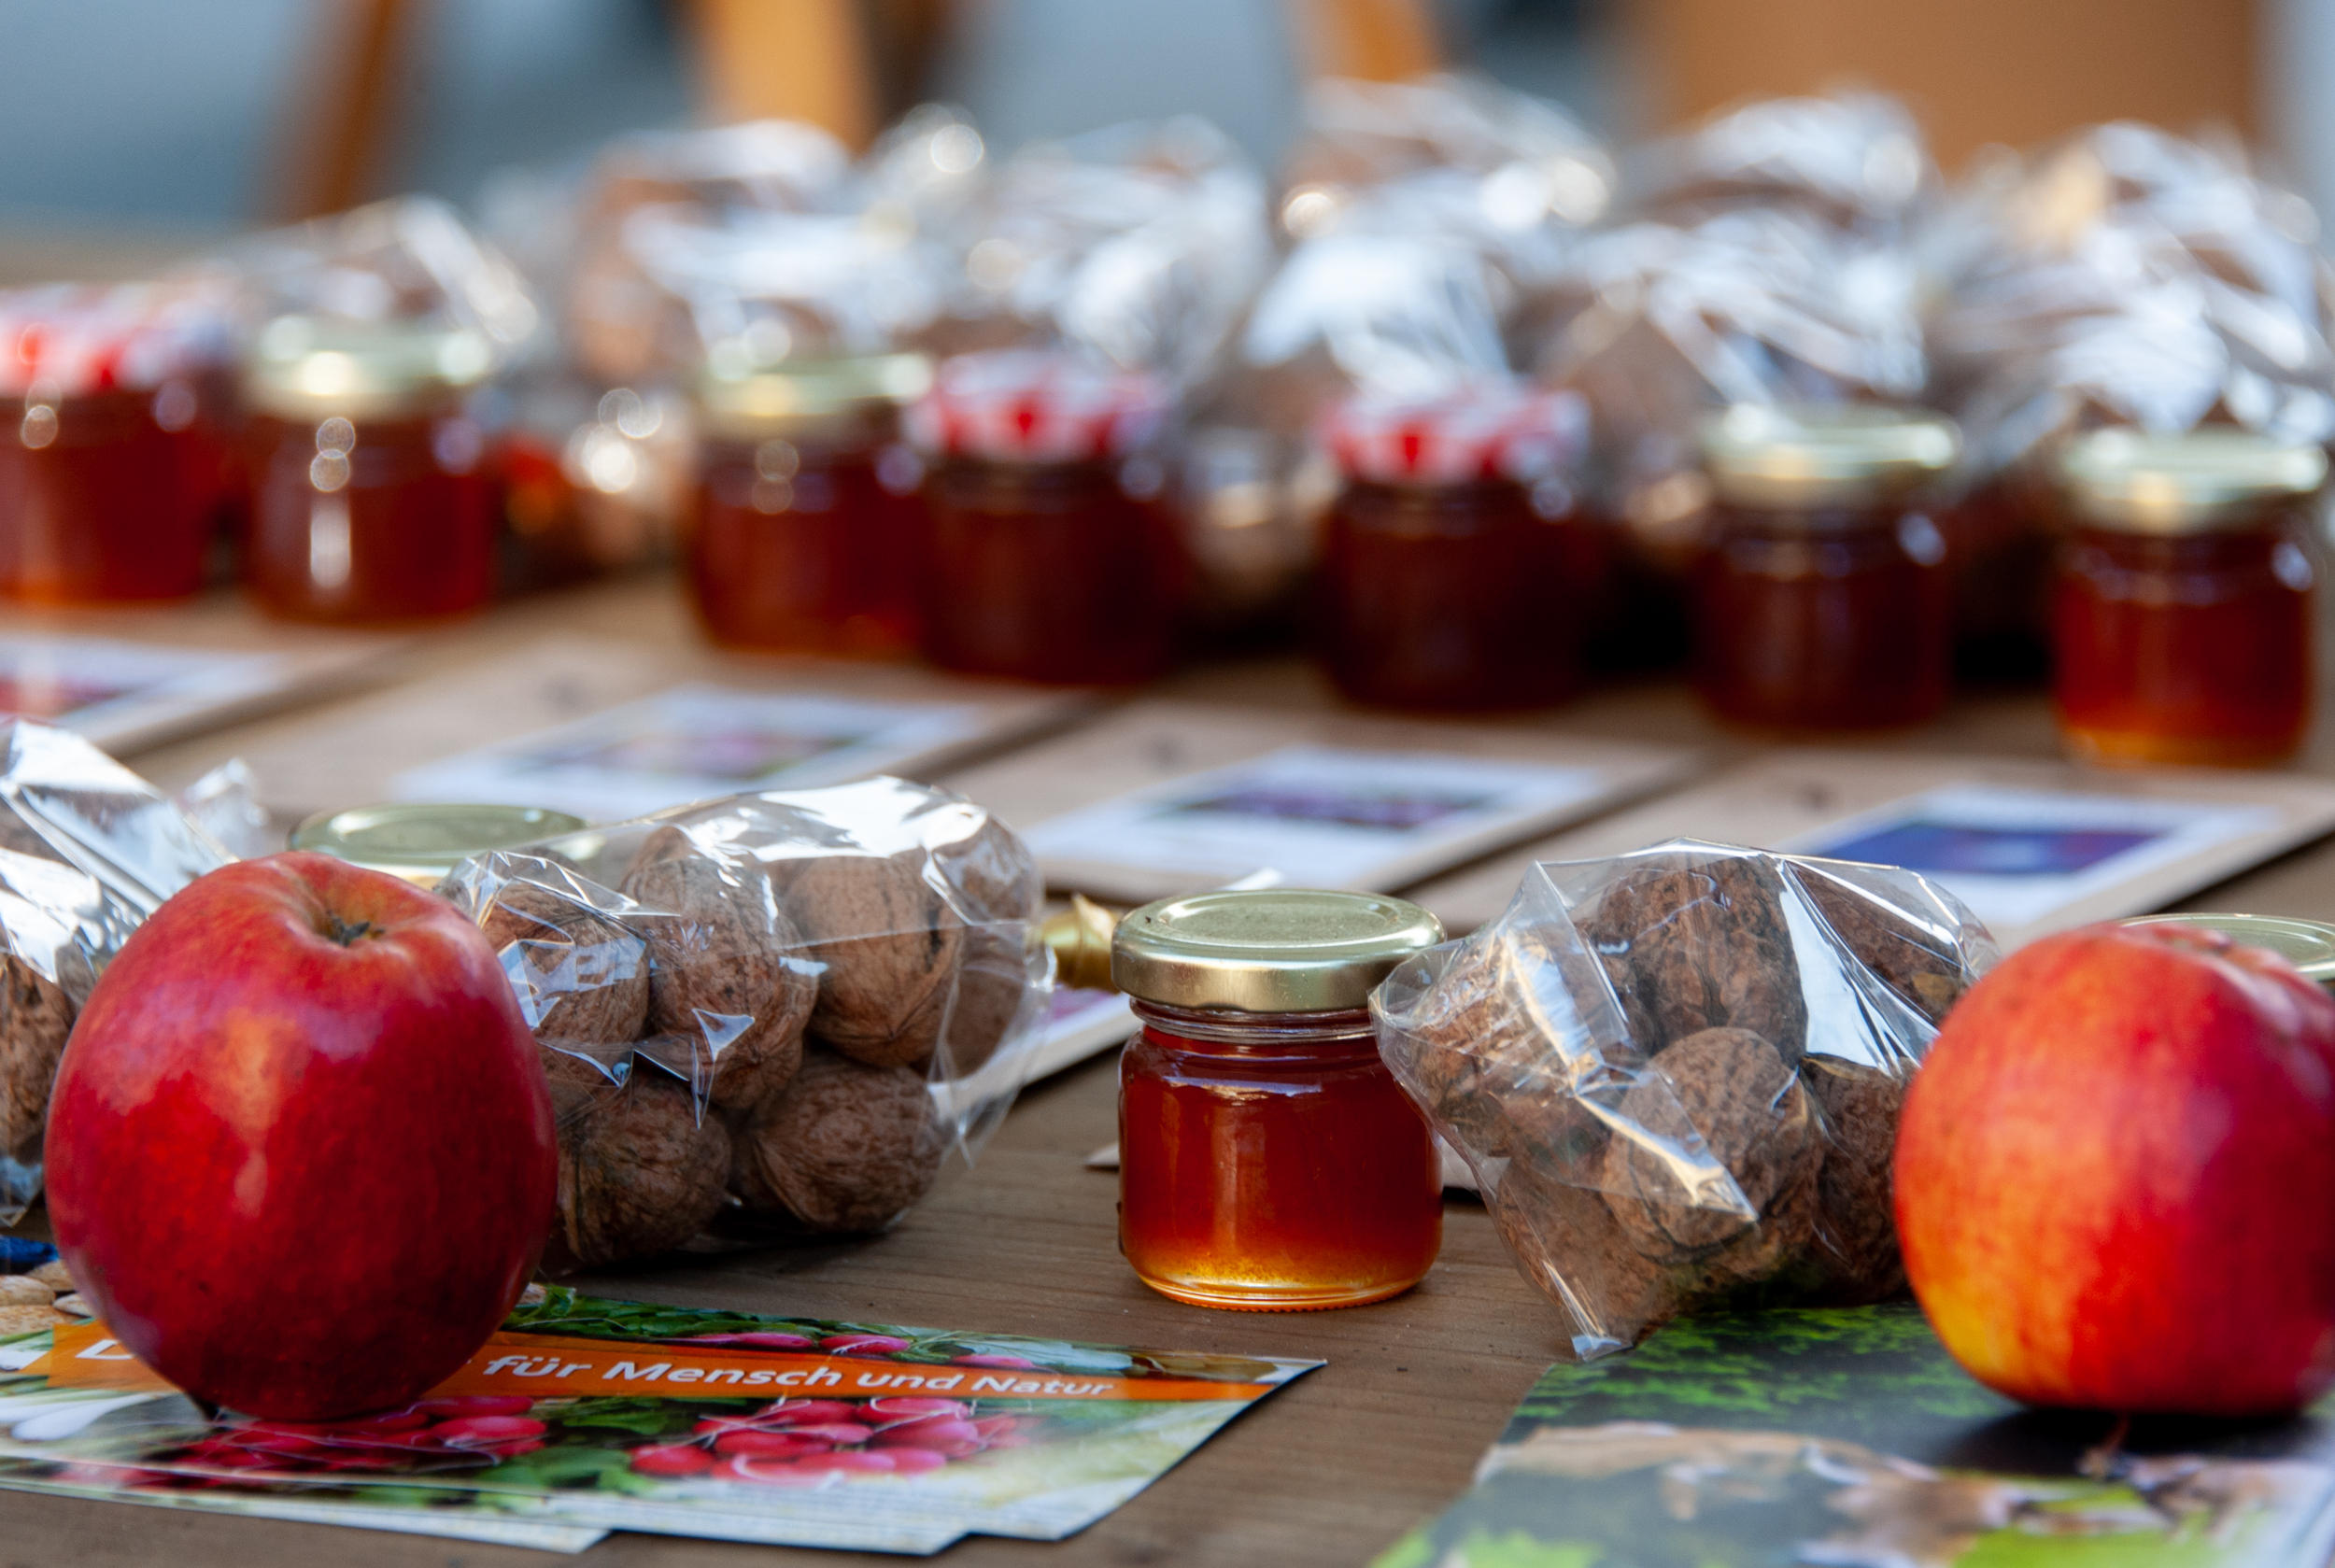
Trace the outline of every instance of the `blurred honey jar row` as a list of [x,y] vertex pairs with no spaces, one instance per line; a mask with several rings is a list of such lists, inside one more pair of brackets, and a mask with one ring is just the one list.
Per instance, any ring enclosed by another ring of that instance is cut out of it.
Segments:
[[[929,360],[908,353],[782,367],[709,368],[699,387],[694,498],[684,537],[687,588],[710,635],[737,647],[886,657],[917,649],[943,667],[1041,681],[1125,684],[1161,674],[1173,660],[1188,569],[1168,481],[1164,401],[1147,379],[1026,348]],[[0,446],[0,588],[25,602],[91,603],[179,598],[202,588],[215,540],[234,534],[249,592],[272,613],[312,621],[391,622],[460,614],[489,601],[504,502],[494,438],[473,406],[491,355],[460,329],[276,319],[260,332],[238,374],[222,365],[219,334],[166,294],[126,298],[50,329],[20,323]],[[1421,401],[1355,395],[1333,406],[1321,434],[1340,483],[1324,518],[1313,623],[1324,671],[1354,701],[1408,709],[1533,708],[1573,696],[1616,598],[1610,530],[1596,519],[1586,409],[1572,395],[1490,381]],[[2058,547],[2048,614],[2059,713],[2072,747],[2098,760],[2252,764],[2291,755],[2311,715],[2314,576],[2310,505],[2326,474],[2320,447],[2212,427],[2172,434],[2095,430],[2059,446],[2039,526]],[[1914,408],[1740,405],[1704,422],[1701,466],[1714,501],[1691,578],[1696,685],[1717,716],[1764,729],[1824,732],[1919,724],[1946,703],[1953,654],[1956,507],[1939,489],[1960,451],[1952,421]],[[2029,591],[2007,574],[1981,587],[2008,596]]]
[[367,625],[454,617],[530,586],[671,556],[705,633],[726,647],[891,658],[1030,682],[1132,685],[1188,657],[1303,643],[1347,699],[1411,711],[1539,709],[1613,678],[1685,669],[1718,719],[1790,735],[1921,725],[1974,678],[2051,683],[2070,750],[2098,761],[2261,765],[2293,754],[2311,720],[2324,454],[2335,441],[2335,337],[2308,205],[2256,177],[2239,155],[2139,125],[2105,124],[1946,182],[1900,105],[1860,93],[1753,104],[1618,159],[1559,108],[1479,81],[1318,85],[1287,162],[1272,179],[1196,120],[1117,127],[997,157],[961,114],[927,106],[856,158],[812,127],[775,122],[618,138],[584,170],[468,222],[443,204],[407,197],[246,243],[161,284],[0,295],[0,596],[44,604],[174,599],[232,574],[273,614]]

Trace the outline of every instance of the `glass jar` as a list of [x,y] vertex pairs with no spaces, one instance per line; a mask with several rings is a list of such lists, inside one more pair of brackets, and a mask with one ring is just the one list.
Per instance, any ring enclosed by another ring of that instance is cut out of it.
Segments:
[[245,567],[246,585],[265,610],[291,619],[381,625],[448,617],[482,608],[493,595],[500,502],[488,457],[485,430],[466,412],[467,396],[490,368],[491,351],[476,333],[406,323],[351,325],[285,317],[265,329],[246,374],[247,445],[252,492]]
[[317,813],[300,823],[289,838],[290,848],[323,854],[435,889],[462,860],[496,850],[511,849],[585,829],[585,819],[546,808],[483,804],[417,802],[375,805]]
[[1019,350],[964,355],[941,365],[932,389],[912,413],[912,431],[933,462],[925,481],[920,558],[920,648],[933,664],[965,672],[1058,684],[1131,685],[1163,673],[1171,661],[1185,571],[1171,518],[1161,501],[1165,470],[1142,446],[1159,419],[1160,395],[1144,378],[1101,373],[1061,355]]
[[1356,893],[1280,889],[1210,893],[1154,903],[1127,915],[1113,937],[1112,975],[1143,1025],[1121,1059],[1121,1249],[1141,1280],[1163,1294],[1196,1305],[1260,1311],[1357,1306],[1405,1292],[1427,1273],[1440,1246],[1441,1184],[1432,1132],[1380,1059],[1367,1001],[1371,989],[1404,958],[1441,939],[1441,926],[1427,911],[1395,898]]
[[1431,403],[1398,403],[1365,396],[1347,401],[1327,420],[1327,443],[1345,480],[1323,525],[1317,653],[1337,689],[1354,701],[1393,707],[1446,710],[1530,707],[1559,701],[1578,687],[1581,632],[1595,599],[1598,547],[1581,511],[1578,474],[1567,472],[1585,445],[1583,407],[1576,397],[1495,386],[1465,389]]
[[135,285],[100,290],[46,289],[0,300],[0,593],[29,603],[92,604],[190,597],[203,586],[220,500],[219,445],[207,403],[219,401],[205,377],[221,354],[219,319],[210,305],[184,290]]
[[2064,520],[2054,606],[2055,701],[2062,740],[2076,756],[2098,762],[2261,766],[2289,757],[2300,745],[2313,711],[2314,569],[2308,544],[2308,499],[2326,478],[2327,458],[2317,447],[2285,444],[2237,430],[2209,429],[2165,436],[2114,429],[2081,435],[2062,449],[2059,469]]
[[745,648],[879,656],[903,653],[913,645],[919,462],[899,438],[899,409],[929,382],[929,362],[915,354],[771,368],[735,376],[708,372],[700,388],[700,445],[687,557],[689,584],[700,621],[715,642]]
[[1950,649],[1950,590],[1945,540],[1918,498],[1955,459],[1959,440],[1949,421],[1923,412],[1860,405],[1789,410],[1744,404],[1706,422],[1703,431],[1704,463],[1716,500],[1697,575],[1698,688],[1707,707],[1726,721],[1770,729],[1814,732],[1907,726],[1933,717],[1946,699]]

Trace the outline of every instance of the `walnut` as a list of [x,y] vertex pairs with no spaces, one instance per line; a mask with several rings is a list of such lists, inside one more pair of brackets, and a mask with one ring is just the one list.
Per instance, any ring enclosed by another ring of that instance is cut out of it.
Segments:
[[775,862],[769,869],[785,908],[803,936],[809,955],[824,966],[809,1028],[822,1041],[869,1066],[884,1067],[923,1063],[929,1055],[945,1019],[963,943],[964,924],[909,858],[832,854]]
[[659,829],[624,879],[622,891],[644,907],[633,922],[646,935],[650,965],[647,1025],[655,1034],[701,1036],[715,1054],[710,1097],[717,1109],[744,1110],[783,1088],[800,1062],[802,1032],[819,988],[813,968],[800,954],[801,936],[775,901],[766,877],[751,863],[737,867],[698,851],[678,829]]
[[65,992],[17,954],[0,954],[0,1155],[28,1165],[39,1163],[50,1091],[76,1010]]
[[757,1109],[734,1134],[731,1190],[753,1211],[785,1214],[813,1233],[869,1232],[884,1226],[922,1196],[937,1173],[944,1143],[923,1077],[905,1067],[872,1067],[814,1048],[788,1089]]
[[942,1054],[952,1077],[960,1080],[976,1072],[995,1055],[1022,1006],[1029,982],[1021,926],[975,925],[967,927],[963,946],[963,965],[957,980],[955,1004],[949,1015]]
[[58,1293],[46,1283],[27,1276],[0,1276],[0,1307],[27,1306],[47,1306],[53,1302]]
[[963,1078],[979,1070],[995,1054],[1018,1012],[1028,986],[1026,944],[1042,905],[1043,881],[1033,856],[1019,836],[991,817],[971,836],[932,849],[933,863],[957,893],[968,920],[955,1004],[949,1018],[944,1055],[953,1077]]
[[1798,880],[1813,904],[1849,952],[1934,1024],[1940,1023],[1969,984],[1965,968],[1951,940],[1926,931],[1873,895],[1815,869],[1805,867]]
[[497,951],[519,997],[521,1009],[538,1038],[600,1044],[637,1039],[644,1030],[649,1002],[650,976],[645,943],[599,912],[545,886],[524,881],[510,881],[498,889],[481,911],[480,927]]
[[[1823,1148],[1811,1101],[1772,1044],[1742,1029],[1709,1029],[1677,1041],[1655,1059],[1644,1079],[1620,1099],[1620,1119],[1643,1130],[1639,1137],[1614,1136],[1602,1165],[1606,1201],[1636,1248],[1660,1262],[1711,1262],[1735,1278],[1778,1265],[1806,1242],[1811,1215],[1799,1189],[1815,1183]],[[1759,1217],[1755,1220],[1712,1205],[1715,1194],[1690,1194],[1669,1152],[1689,1145],[1697,1134]]]
[[1681,1307],[1672,1271],[1642,1254],[1627,1238],[1599,1192],[1550,1178],[1525,1166],[1510,1165],[1488,1202],[1496,1225],[1521,1273],[1565,1311],[1576,1326],[1576,1350],[1586,1351],[1605,1343],[1634,1344]]
[[1818,1179],[1814,1243],[1809,1255],[1818,1276],[1808,1288],[1825,1301],[1854,1306],[1887,1299],[1903,1291],[1905,1278],[1894,1227],[1891,1171],[1895,1139],[1905,1083],[1888,1072],[1830,1056],[1811,1055],[1801,1064],[1802,1082],[1818,1106],[1826,1149]]
[[52,1328],[69,1321],[65,1315],[46,1305],[22,1305],[19,1306],[0,1306],[0,1339]]
[[1606,888],[1594,909],[1577,917],[1577,924],[1623,991],[1634,996],[1633,1027],[1643,1023],[1649,1032],[1642,1046],[1649,1055],[1700,1030],[1723,1027],[1748,1030],[1773,1044],[1787,1063],[1798,1060],[1805,1043],[1806,1017],[1799,973],[1784,916],[1780,876],[1761,860],[1731,856],[1682,870],[1647,867],[1625,875]]
[[1494,939],[1471,941],[1456,951],[1433,983],[1433,1010],[1408,1021],[1388,1052],[1399,1076],[1441,1127],[1481,1156],[1520,1156],[1535,1150],[1545,1155],[1573,1140],[1580,1116],[1578,1096],[1641,1061],[1629,1040],[1594,1040],[1575,1010],[1555,959],[1522,932],[1503,932]]
[[619,1089],[590,1078],[589,1069],[567,1057],[570,1066],[553,1077],[555,1113],[559,1123],[559,1214],[545,1259],[553,1269],[599,1264],[671,1250],[704,1229],[722,1205],[729,1161],[728,1137],[717,1119],[699,1120],[688,1085],[651,1067],[637,1067]]

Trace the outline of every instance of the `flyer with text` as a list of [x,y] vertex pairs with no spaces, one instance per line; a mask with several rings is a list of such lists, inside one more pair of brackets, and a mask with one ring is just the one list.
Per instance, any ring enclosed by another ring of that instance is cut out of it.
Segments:
[[1074,1533],[1127,1501],[1249,1406],[1320,1362],[1185,1353],[981,1334],[691,1309],[593,1298],[556,1286],[515,1312],[493,1340],[426,1398],[404,1409],[333,1423],[290,1423],[205,1413],[124,1351],[100,1322],[70,1322],[0,1344],[1,1488],[102,1496],[578,1550],[603,1531],[626,1530],[761,1543],[929,1553],[971,1532],[1049,1541]]

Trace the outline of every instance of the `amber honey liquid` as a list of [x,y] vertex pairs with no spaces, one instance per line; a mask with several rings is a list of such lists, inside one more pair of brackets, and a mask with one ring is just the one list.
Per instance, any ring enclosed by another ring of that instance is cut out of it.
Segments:
[[1589,613],[1598,553],[1594,535],[1574,514],[1541,516],[1516,484],[1484,483],[1427,487],[1351,484],[1328,516],[1324,535],[1318,643],[1323,664],[1340,691],[1358,702],[1417,709],[1490,709],[1540,705],[1561,700],[1578,688],[1580,629]]
[[1916,724],[1935,714],[1946,699],[1950,647],[1950,603],[1943,539],[1925,518],[1878,515],[1804,519],[1722,508],[1715,539],[1699,570],[1698,686],[1707,705],[1722,719],[1786,732],[1864,729]]
[[2280,761],[2298,749],[2308,723],[2313,695],[2312,571],[2308,558],[2282,530],[2269,529],[2165,538],[2079,530],[2063,549],[2055,604],[2055,699],[2062,735],[2077,754],[2101,762],[2251,765]]
[[261,415],[248,425],[253,490],[245,570],[251,593],[272,613],[290,618],[344,623],[384,624],[448,617],[484,607],[493,593],[500,495],[488,473],[482,431],[460,417],[294,421]]
[[1200,1306],[1256,1310],[1293,1310],[1356,1305],[1398,1294],[1425,1276],[1440,1246],[1440,1178],[1430,1129],[1380,1061],[1366,1013],[1355,1013],[1361,1032],[1328,1040],[1238,1042],[1192,1038],[1149,1024],[1123,1056],[1121,1099],[1121,1246],[1139,1277],[1163,1294]]
[[920,620],[923,655],[943,669],[1045,683],[1132,684],[1162,674],[1170,663],[1182,571],[1169,522],[1159,508],[1124,493],[1109,464],[1015,464],[958,459],[943,464],[927,483]]
[[[702,461],[688,555],[689,582],[700,619],[714,640],[737,647],[871,656],[904,653],[913,643],[917,500],[895,493],[879,481],[876,453],[866,450],[821,454],[780,443],[710,443]],[[787,460],[774,462],[767,447],[783,447]]]
[[0,592],[29,603],[82,604],[163,600],[191,595],[202,588],[217,497],[215,445],[195,419],[194,393],[182,383],[161,389],[106,391],[38,404],[0,398]]

